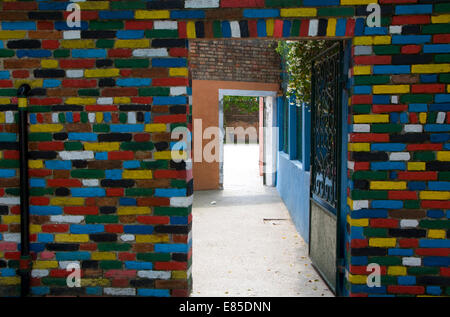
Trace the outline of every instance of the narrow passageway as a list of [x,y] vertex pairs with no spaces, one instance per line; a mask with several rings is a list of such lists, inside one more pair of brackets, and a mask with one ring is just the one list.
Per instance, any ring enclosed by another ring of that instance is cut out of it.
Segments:
[[258,145],[224,145],[224,189],[215,191],[197,191],[194,196],[193,215],[193,287],[192,296],[307,296],[334,296],[314,270],[308,257],[307,246],[295,229],[288,212],[275,188],[263,186],[258,167]]

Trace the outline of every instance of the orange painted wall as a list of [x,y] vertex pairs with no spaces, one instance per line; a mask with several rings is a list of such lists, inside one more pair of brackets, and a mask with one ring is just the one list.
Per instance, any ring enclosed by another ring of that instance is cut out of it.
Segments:
[[[231,81],[218,81],[192,80],[192,86],[193,104],[192,109],[193,121],[193,147],[192,151],[194,161],[193,165],[194,185],[194,190],[198,190],[219,189],[219,162],[208,163],[203,161],[197,162],[198,158],[195,150],[196,142],[202,139],[204,129],[210,126],[218,127],[219,121],[219,89],[223,89],[265,91],[279,91],[280,88],[278,83],[235,82]],[[202,119],[202,129],[196,128],[195,123],[195,119]],[[202,141],[202,148],[211,141],[207,139]]]

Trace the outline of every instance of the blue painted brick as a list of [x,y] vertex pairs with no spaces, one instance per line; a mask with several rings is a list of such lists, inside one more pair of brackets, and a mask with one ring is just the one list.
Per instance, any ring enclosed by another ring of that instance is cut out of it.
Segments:
[[436,94],[434,99],[436,103],[446,103],[450,102],[450,94]]
[[153,97],[153,105],[182,105],[187,104],[187,98],[183,96],[177,96],[175,97]]
[[373,218],[387,218],[388,213],[386,209],[359,209],[361,210],[356,210],[352,211],[352,218],[354,219]]
[[386,151],[388,152],[401,151],[405,150],[406,146],[406,144],[398,143],[375,143],[371,144],[371,151]]
[[80,26],[81,27],[69,27],[67,23],[64,21],[55,21],[55,27],[54,25],[55,30],[61,31],[70,30],[87,30],[89,26],[89,23],[86,21],[81,21]]
[[244,9],[243,12],[243,16],[247,18],[272,18],[279,17],[280,15],[280,10],[278,9]]
[[170,13],[170,18],[173,19],[201,19],[205,18],[205,11],[201,10],[182,10],[184,11],[178,10],[172,10]]
[[372,92],[372,86],[354,86],[353,89],[354,94],[371,94]]
[[439,218],[443,218],[445,215],[443,210],[433,209],[431,209],[427,211],[427,217],[431,218],[435,218],[435,219]]
[[51,79],[44,79],[43,82],[43,88],[52,88],[59,87],[61,84],[61,80]]
[[54,235],[49,233],[38,233],[37,236],[37,241],[43,243],[50,243],[54,241]]
[[433,10],[433,6],[430,4],[425,4],[421,5],[396,5],[395,10],[395,14],[399,15],[420,14],[431,14]]
[[168,253],[187,253],[188,251],[188,245],[186,244],[155,244],[154,246],[154,250],[155,252]]
[[114,19],[121,20],[130,19],[134,19],[134,12],[132,11],[100,11],[99,14],[99,18],[102,19]]
[[117,38],[122,39],[139,39],[144,38],[145,34],[144,31],[138,30],[120,30],[116,32],[116,34]]
[[155,67],[186,67],[187,63],[186,59],[184,58],[156,58],[152,59],[152,66]]
[[372,162],[370,163],[372,171],[373,170],[405,170],[406,168],[406,166],[404,162],[393,162],[389,161],[391,162]]
[[387,35],[388,33],[388,29],[385,27],[366,27],[364,31],[364,34],[367,35]]
[[73,198],[74,197],[103,197],[106,195],[105,190],[106,189],[100,188],[96,188],[90,187],[92,188],[72,188],[71,190]]
[[427,104],[409,104],[409,111],[412,112],[427,112]]
[[122,179],[122,175],[123,171],[118,169],[114,169],[116,170],[106,170],[105,173],[106,178],[109,179],[117,180]]
[[46,187],[46,183],[45,179],[32,178],[31,180],[30,178],[30,187]]
[[100,287],[86,287],[86,294],[89,295],[102,295],[102,288]]
[[367,265],[368,263],[368,257],[366,256],[352,256],[351,259],[351,264],[354,265]]
[[230,38],[231,36],[231,27],[229,22],[228,21],[224,21],[221,23],[221,27],[222,35],[224,38]]
[[292,21],[286,20],[283,23],[283,34],[282,32],[283,37],[290,37],[291,27],[292,23],[290,22]]
[[51,57],[52,55],[51,51],[49,50],[45,50],[39,49],[33,50],[29,49],[31,50],[17,50],[17,52],[16,53],[18,58],[22,58],[26,57],[33,58],[38,58]]
[[411,70],[409,65],[374,65],[373,68],[373,74],[408,74],[412,71]]
[[450,266],[450,257],[441,257],[436,256],[432,257],[427,257],[423,258],[423,265],[426,266],[433,266],[446,267]]
[[32,252],[36,252],[37,253],[41,252],[45,250],[45,244],[41,243],[31,243],[30,245],[30,249]]
[[424,131],[429,132],[449,132],[450,130],[450,125],[444,124],[425,124],[424,127]]
[[104,49],[72,49],[72,57],[75,58],[106,58],[107,54],[107,51]]
[[16,175],[16,170],[10,169],[0,169],[0,178],[8,178],[15,177]]
[[85,260],[87,260],[91,259],[91,253],[87,251],[74,251],[72,252],[57,252],[55,256],[57,261]]
[[175,225],[187,225],[188,223],[188,217],[177,216],[174,216],[170,217],[170,224]]
[[[257,31],[258,37],[265,37],[267,36],[266,25],[266,21],[261,19],[257,21]],[[231,32],[230,30],[230,35],[227,37],[231,36]],[[223,27],[222,28],[223,30]]]
[[70,2],[40,2],[38,8],[43,11],[58,11],[63,10],[65,11],[67,7]]
[[34,295],[46,295],[50,293],[50,291],[49,287],[45,286],[33,286],[35,287],[31,287],[31,293]]
[[2,22],[2,29],[5,30],[36,30],[36,22],[29,21],[27,22]]
[[425,248],[450,248],[450,240],[446,239],[420,239],[419,242],[419,246]]
[[415,181],[410,181],[408,184],[408,189],[411,190],[425,190],[426,188],[426,184],[425,182]]
[[136,161],[124,161],[123,163],[123,167],[126,169],[135,169],[140,167],[141,166],[140,161],[134,160]]
[[170,295],[170,291],[165,289],[139,289],[137,290],[137,294],[138,296],[157,297],[169,297]]
[[374,200],[371,202],[371,206],[374,208],[380,208],[395,209],[399,209],[403,208],[403,206],[404,202],[400,200]]
[[123,227],[124,233],[135,234],[152,234],[154,229],[153,226],[145,225],[126,225]]
[[18,135],[15,133],[0,133],[0,141],[3,142],[16,142],[17,138]]
[[363,229],[363,227],[352,227],[351,234],[351,239],[364,239],[365,237]]
[[431,42],[431,35],[393,35],[392,38],[392,44],[419,44]]
[[119,205],[124,206],[136,206],[137,204],[137,203],[136,199],[132,198],[122,197],[119,200]]
[[142,124],[113,124],[111,125],[110,126],[110,132],[124,133],[127,132],[143,132],[145,128],[146,127]]
[[392,248],[388,249],[388,255],[393,256],[413,256],[414,252],[412,249],[393,248]]
[[172,189],[158,188],[156,189],[155,190],[155,197],[182,197],[186,196],[186,189]]
[[0,71],[0,79],[5,80],[3,79],[8,79],[10,78],[10,74],[9,71]]
[[85,234],[100,233],[105,231],[104,225],[98,224],[88,224],[84,225],[74,224],[70,226],[70,232],[74,234]]
[[129,261],[125,261],[125,265],[126,269],[139,270],[150,270],[153,268],[153,264],[151,262],[147,262]]
[[345,18],[341,18],[337,20],[336,30],[335,34],[337,35],[335,36],[345,36],[346,31],[346,27],[347,21]]
[[373,104],[389,104],[390,102],[390,95],[374,95],[372,101],[373,99]]
[[353,284],[351,287],[352,293],[358,293],[377,294],[385,294],[386,292],[386,286],[374,287],[369,287],[366,285],[357,285]]
[[58,206],[30,206],[30,214],[37,215],[61,215],[63,212],[62,208]]
[[106,152],[98,152],[96,153],[95,154],[95,159],[98,160],[108,160],[108,153]]
[[399,276],[398,279],[398,284],[401,285],[415,285],[416,283],[416,277],[414,276]]
[[93,142],[97,141],[97,134],[93,133],[83,132],[72,132],[68,133],[68,139],[72,141],[80,141]]
[[303,3],[304,6],[327,6],[338,5],[340,4],[340,0],[304,0]]
[[70,170],[72,167],[72,162],[70,161],[62,161],[55,160],[51,161],[45,161],[45,166],[47,169],[60,170]]
[[427,286],[426,289],[426,293],[430,295],[441,295],[442,291],[440,286]]
[[11,268],[2,268],[4,269],[0,269],[0,276],[5,277],[9,277],[16,276],[16,270]]
[[437,82],[438,78],[439,77],[435,74],[426,74],[424,75],[420,75],[420,81],[423,83],[433,83]]
[[437,104],[431,104],[430,107],[430,111],[450,111],[450,103],[441,103]]
[[144,86],[150,86],[151,84],[151,79],[147,78],[118,78],[116,81],[116,85],[118,86],[125,87]]
[[450,44],[427,44],[429,45],[424,45],[423,50],[424,53],[449,53],[450,51]]
[[428,181],[428,186],[429,190],[440,191],[450,191],[450,182],[448,181],[430,181],[429,183]]

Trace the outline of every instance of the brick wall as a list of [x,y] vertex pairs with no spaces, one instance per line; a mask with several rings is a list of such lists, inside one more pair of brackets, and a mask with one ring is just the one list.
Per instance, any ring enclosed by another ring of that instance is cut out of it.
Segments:
[[280,80],[280,60],[279,55],[274,51],[277,45],[277,41],[251,40],[215,40],[213,41],[190,41],[189,46],[189,65],[193,80],[204,80],[237,81],[271,83],[278,83]]
[[[450,295],[449,270],[450,149],[449,145],[450,77],[450,5],[440,1],[378,0],[382,7],[381,28],[365,27],[366,0],[202,0],[153,1],[93,1],[79,2],[83,12],[81,30],[69,30],[65,21],[67,1],[3,1],[0,5],[0,187],[0,295],[17,295],[20,282],[16,272],[19,256],[19,208],[16,88],[23,82],[30,82],[36,95],[30,99],[30,157],[33,270],[32,295],[113,295],[174,296],[187,295],[190,289],[192,244],[191,229],[192,179],[191,162],[176,163],[171,160],[169,131],[180,125],[190,126],[188,108],[190,90],[187,75],[187,39],[204,38],[353,38],[353,55],[350,76],[353,84],[349,119],[348,185],[346,295]],[[80,262],[83,272],[82,288],[67,288],[65,282],[67,260]],[[365,285],[366,267],[370,262],[382,265],[382,287],[370,288]]]

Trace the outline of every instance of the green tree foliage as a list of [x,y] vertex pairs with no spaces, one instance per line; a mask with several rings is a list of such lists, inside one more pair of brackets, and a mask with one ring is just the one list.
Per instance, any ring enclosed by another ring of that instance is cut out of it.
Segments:
[[313,41],[279,41],[276,50],[280,55],[286,72],[288,77],[288,83],[285,89],[288,97],[295,95],[297,100],[297,104],[307,103],[311,103],[311,60],[326,48],[333,44],[333,41],[315,40]]
[[259,102],[258,97],[233,96],[224,96],[223,104],[224,106],[224,111],[229,111],[234,110],[236,109],[239,113],[244,114],[251,114],[256,113],[259,109]]

